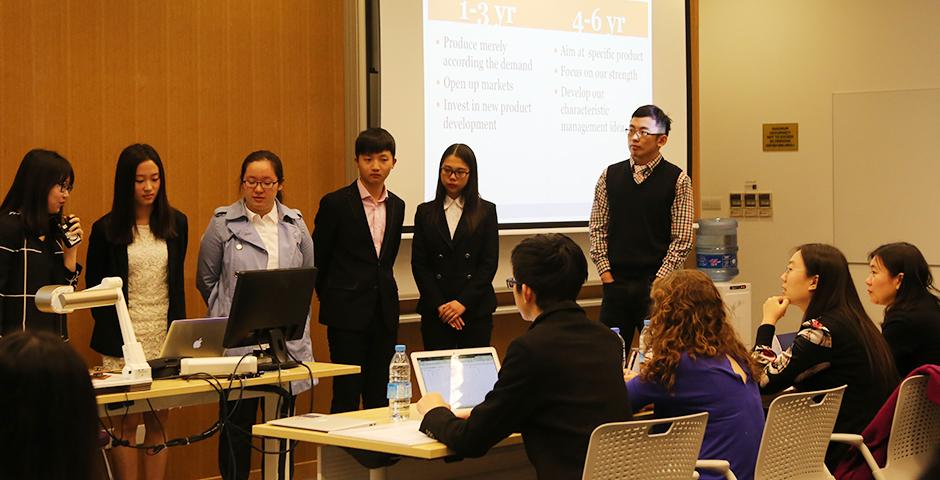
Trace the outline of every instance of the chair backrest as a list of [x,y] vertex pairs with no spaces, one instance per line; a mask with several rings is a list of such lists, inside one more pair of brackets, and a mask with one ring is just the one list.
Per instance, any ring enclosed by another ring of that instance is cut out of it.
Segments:
[[903,381],[900,387],[888,444],[885,470],[890,471],[902,466],[910,467],[916,471],[926,468],[940,444],[940,405],[934,403],[927,398],[928,377],[922,375],[910,376]]
[[825,467],[824,459],[846,386],[831,389],[780,395],[770,405],[758,455],[755,471],[755,480],[794,479],[829,479],[833,478]]
[[640,421],[609,423],[598,426],[591,434],[582,479],[587,480],[617,480],[630,478],[656,480],[690,480],[693,476],[694,468],[702,443],[708,416],[707,411],[699,414],[670,418]]

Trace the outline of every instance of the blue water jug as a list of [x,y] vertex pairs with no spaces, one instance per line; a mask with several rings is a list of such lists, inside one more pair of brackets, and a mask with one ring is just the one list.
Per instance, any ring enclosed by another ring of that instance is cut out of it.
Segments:
[[710,219],[699,219],[696,240],[697,268],[706,273],[714,282],[726,282],[731,280],[739,274],[737,258],[738,247],[737,242],[737,220],[728,218],[714,218]]

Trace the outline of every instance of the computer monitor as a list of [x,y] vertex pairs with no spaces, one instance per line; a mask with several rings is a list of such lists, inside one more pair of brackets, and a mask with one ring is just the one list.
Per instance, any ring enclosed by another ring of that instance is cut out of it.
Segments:
[[[272,362],[266,366],[270,369],[294,367],[296,363],[289,358],[285,341],[299,339],[303,335],[308,317],[316,278],[316,267],[242,271],[236,272],[236,284],[223,343],[226,348],[261,345],[266,342],[270,347],[264,352],[270,355]],[[258,369],[264,369],[260,363]]]

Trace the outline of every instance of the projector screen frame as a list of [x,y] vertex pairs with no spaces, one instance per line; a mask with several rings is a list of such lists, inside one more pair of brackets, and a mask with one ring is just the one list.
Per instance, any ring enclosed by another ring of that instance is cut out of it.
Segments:
[[[382,127],[381,94],[381,8],[382,0],[348,0],[356,4],[350,8],[357,8],[366,21],[359,24],[363,28],[356,41],[362,50],[359,54],[365,59],[355,71],[364,78],[360,84],[365,97],[364,119],[360,117],[355,123],[360,126],[373,127]],[[693,0],[683,0],[685,70],[686,140],[685,172],[693,180],[693,187],[697,186],[697,127],[696,123],[698,119],[695,96],[697,68],[694,48],[697,48],[697,2]],[[500,232],[516,230],[535,231],[554,231],[560,228],[586,228],[589,221],[578,221],[526,222],[499,223]],[[402,233],[410,234],[415,230],[407,221]],[[348,165],[347,172],[354,178],[356,173],[354,165]],[[698,216],[698,193],[695,189],[695,209]],[[347,133],[347,138],[355,138],[355,132]]]

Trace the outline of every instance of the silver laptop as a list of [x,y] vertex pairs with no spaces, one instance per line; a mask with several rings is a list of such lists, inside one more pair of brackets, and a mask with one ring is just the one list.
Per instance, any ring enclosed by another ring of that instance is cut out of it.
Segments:
[[211,357],[222,356],[224,350],[223,341],[228,317],[213,317],[211,318],[187,319],[174,320],[171,324],[160,354],[160,358],[185,357]]
[[432,392],[440,393],[455,412],[470,410],[483,401],[487,393],[491,391],[497,380],[500,366],[497,354],[493,347],[418,352],[410,353],[415,370],[417,383],[422,396]]

